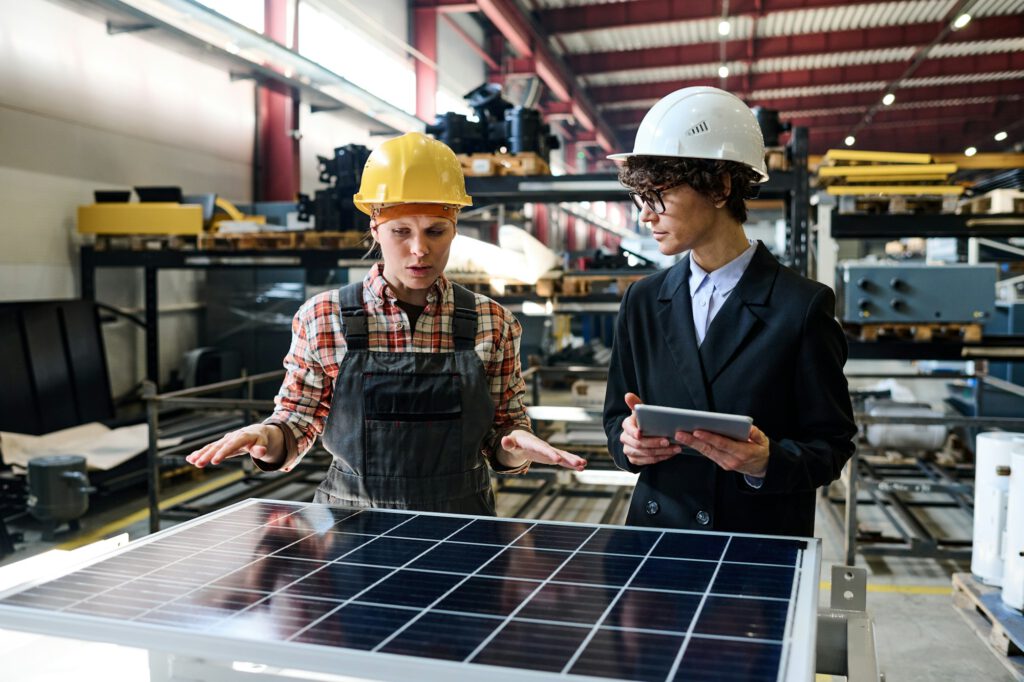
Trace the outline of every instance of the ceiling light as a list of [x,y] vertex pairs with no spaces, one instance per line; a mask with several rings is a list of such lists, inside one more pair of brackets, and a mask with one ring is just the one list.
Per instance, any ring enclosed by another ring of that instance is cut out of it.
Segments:
[[725,65],[721,65],[718,70],[718,73],[721,78],[726,78],[729,74],[729,68]]
[[1006,139],[1007,139],[1008,135],[1006,131],[999,131],[1001,132],[997,132],[994,136],[995,141],[1002,141]]
[[964,154],[965,156],[970,157],[974,156],[977,152],[977,149],[972,146],[965,149]]
[[886,93],[882,100],[883,105],[888,106],[892,104],[895,100],[895,95],[892,93]]
[[853,146],[855,142],[856,141],[854,136],[852,135],[848,135],[845,139],[844,141],[847,147],[848,146]]
[[718,24],[718,31],[719,35],[724,36],[728,35],[731,30],[731,25],[729,21],[724,19]]
[[958,30],[962,28],[968,24],[971,20],[971,15],[965,13],[958,16],[954,21],[952,26],[954,30]]
[[229,43],[225,46],[225,50],[231,54],[236,55],[240,53],[240,49],[235,43]]

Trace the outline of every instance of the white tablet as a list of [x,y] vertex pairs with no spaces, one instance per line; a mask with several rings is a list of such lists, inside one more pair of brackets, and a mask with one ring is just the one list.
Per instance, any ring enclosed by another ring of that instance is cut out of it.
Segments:
[[641,404],[635,408],[638,424],[643,437],[665,437],[672,441],[676,431],[692,432],[696,430],[701,430],[722,435],[736,440],[747,441],[753,419],[747,416]]

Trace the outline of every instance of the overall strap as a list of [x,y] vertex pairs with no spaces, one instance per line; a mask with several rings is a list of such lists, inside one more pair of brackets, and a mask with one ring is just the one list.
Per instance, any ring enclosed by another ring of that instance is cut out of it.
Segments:
[[342,331],[350,351],[366,350],[368,346],[368,332],[366,312],[363,307],[362,299],[363,291],[363,283],[359,281],[348,284],[339,289],[339,297]]
[[475,296],[471,291],[456,283],[452,283],[455,307],[453,321],[454,350],[459,351],[471,350],[475,348],[478,314],[476,309]]

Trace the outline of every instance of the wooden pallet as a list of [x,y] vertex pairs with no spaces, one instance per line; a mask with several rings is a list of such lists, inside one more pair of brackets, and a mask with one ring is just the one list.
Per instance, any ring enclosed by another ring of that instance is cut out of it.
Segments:
[[102,235],[96,235],[94,244],[96,251],[152,251],[175,250],[195,250],[197,237],[193,235],[156,234],[152,235]]
[[975,323],[870,323],[866,324],[844,323],[845,329],[861,341],[875,341],[887,339],[899,339],[926,342],[937,340],[955,340],[967,342],[979,342],[982,337],[982,325]]
[[302,233],[295,231],[286,232],[213,233],[200,235],[198,239],[198,248],[202,250],[263,250],[296,249],[301,245]]
[[631,284],[642,279],[648,275],[611,275],[590,274],[586,275],[564,275],[561,280],[559,288],[559,293],[564,296],[585,296],[598,293],[614,293],[621,297]]
[[458,155],[463,168],[464,175],[473,177],[550,175],[550,169],[548,163],[535,152],[523,152],[518,154],[503,154],[499,153],[489,154],[479,153]]
[[1024,191],[1012,189],[996,189],[984,195],[972,198],[963,202],[957,211],[962,214],[979,214],[986,215],[1011,213],[1016,214],[1024,213]]
[[300,233],[302,237],[302,247],[316,249],[339,249],[365,247],[370,247],[371,237],[369,231],[357,230],[349,230],[351,231],[333,232],[305,231]]
[[1024,615],[1009,608],[1002,603],[999,589],[982,584],[969,573],[954,573],[952,579],[952,606],[995,655],[1016,680],[1024,682]]
[[839,197],[839,214],[866,214],[870,215],[889,214],[932,214],[953,213],[957,207],[957,197],[953,195],[945,196],[914,195],[881,196],[867,195],[850,195]]

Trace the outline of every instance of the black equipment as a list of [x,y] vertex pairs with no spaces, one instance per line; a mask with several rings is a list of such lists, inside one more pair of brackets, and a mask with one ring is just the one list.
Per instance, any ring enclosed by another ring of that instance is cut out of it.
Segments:
[[31,515],[46,525],[43,535],[43,540],[52,540],[56,526],[68,522],[72,530],[78,530],[77,520],[88,510],[89,502],[88,494],[96,489],[90,486],[86,473],[86,457],[74,455],[55,455],[32,458],[28,464],[28,481],[29,493],[27,508]]
[[312,201],[308,195],[300,194],[298,204],[299,221],[308,221],[311,215],[315,217],[315,227],[317,231],[334,231],[369,230],[369,217],[355,207],[352,198],[359,188],[364,165],[370,152],[365,146],[350,144],[336,148],[332,158],[319,156],[320,181],[330,185],[327,189],[317,191]]

